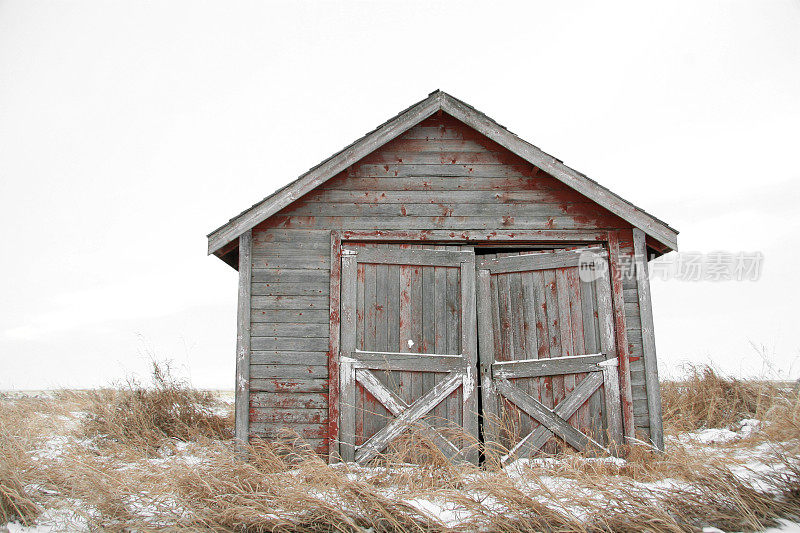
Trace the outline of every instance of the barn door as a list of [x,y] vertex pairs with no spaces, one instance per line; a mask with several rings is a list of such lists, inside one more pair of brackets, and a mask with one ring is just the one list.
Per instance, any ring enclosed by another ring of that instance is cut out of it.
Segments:
[[[364,463],[374,458],[413,426],[449,457],[477,461],[474,443],[478,436],[476,371],[477,363],[475,304],[475,258],[472,249],[429,249],[399,245],[349,245],[342,250],[341,296],[340,406],[339,449],[342,460]],[[449,424],[459,431],[448,431]]]
[[477,301],[485,440],[498,446],[498,452],[503,461],[540,452],[553,453],[566,444],[581,451],[606,450],[608,446],[621,441],[622,430],[612,311],[611,286],[601,249],[484,256],[477,263]]

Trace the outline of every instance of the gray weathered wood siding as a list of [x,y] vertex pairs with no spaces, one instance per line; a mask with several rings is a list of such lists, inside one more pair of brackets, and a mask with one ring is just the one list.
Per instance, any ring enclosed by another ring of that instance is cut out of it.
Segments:
[[[330,230],[451,230],[512,231],[516,229],[569,230],[621,230],[621,255],[633,253],[631,225],[495,143],[445,114],[427,119],[254,228],[252,257],[250,431],[253,436],[276,437],[284,427],[295,431],[322,451],[326,448],[328,385],[327,357],[329,328]],[[631,356],[632,385],[637,428],[647,431],[648,417],[642,356],[642,341],[636,278],[624,282],[625,317]]]

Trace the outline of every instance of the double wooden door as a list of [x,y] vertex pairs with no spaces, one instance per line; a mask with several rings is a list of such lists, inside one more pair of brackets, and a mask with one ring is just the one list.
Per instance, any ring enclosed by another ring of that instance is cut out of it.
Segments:
[[[342,249],[339,428],[339,452],[343,460],[366,463],[414,427],[448,458],[477,462],[480,439],[505,460],[542,451],[551,452],[564,443],[578,449],[603,449],[621,438],[610,286],[601,258],[574,251],[476,256],[472,247],[351,244]],[[481,385],[482,411],[479,415],[477,377]],[[479,419],[483,419],[483,433],[479,435]],[[580,268],[593,271],[581,277]]]

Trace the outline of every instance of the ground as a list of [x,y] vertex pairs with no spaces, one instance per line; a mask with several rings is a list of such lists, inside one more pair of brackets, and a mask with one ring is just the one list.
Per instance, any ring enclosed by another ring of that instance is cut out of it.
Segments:
[[[800,435],[776,422],[798,411],[775,413],[776,405],[753,409],[761,418],[743,418],[724,427],[681,430],[668,423],[667,453],[656,453],[641,443],[626,450],[626,457],[589,457],[573,454],[519,460],[503,467],[491,464],[483,468],[450,464],[430,450],[425,442],[410,437],[405,449],[368,468],[342,464],[329,467],[287,435],[282,446],[253,446],[250,464],[235,460],[230,434],[231,395],[210,396],[186,389],[152,400],[143,387],[116,390],[3,395],[0,399],[1,445],[0,486],[1,510],[11,520],[0,531],[39,532],[107,530],[151,531],[176,529],[234,531],[800,531]],[[674,403],[665,397],[665,412],[679,422]],[[418,450],[419,464],[406,463],[409,449]],[[156,404],[172,413],[161,418],[153,416]],[[190,395],[185,405],[178,395]],[[121,407],[126,418],[117,419]]]

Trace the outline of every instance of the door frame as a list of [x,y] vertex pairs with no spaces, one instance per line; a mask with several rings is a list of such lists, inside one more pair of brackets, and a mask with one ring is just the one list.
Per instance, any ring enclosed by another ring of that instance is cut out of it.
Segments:
[[568,230],[507,230],[495,231],[473,230],[459,231],[438,230],[331,230],[331,258],[329,308],[328,393],[328,462],[339,461],[339,402],[341,394],[339,383],[339,367],[341,312],[341,273],[342,246],[350,242],[433,244],[469,244],[477,247],[501,244],[524,244],[583,245],[599,244],[604,246],[609,256],[609,272],[612,283],[613,312],[617,344],[618,366],[624,437],[634,437],[633,408],[630,375],[630,361],[624,313],[624,305],[619,253],[620,233],[627,230],[602,231]]

